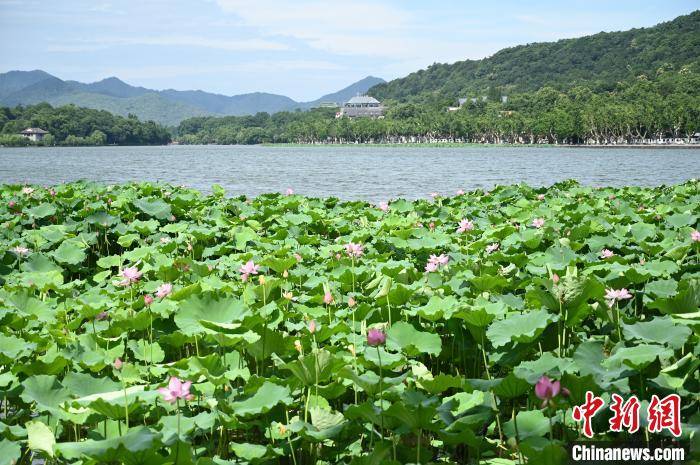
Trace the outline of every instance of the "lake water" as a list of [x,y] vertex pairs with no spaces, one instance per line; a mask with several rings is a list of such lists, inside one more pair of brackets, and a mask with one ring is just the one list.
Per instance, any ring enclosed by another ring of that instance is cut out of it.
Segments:
[[459,189],[487,188],[497,184],[527,183],[533,185],[549,185],[562,180],[575,179],[585,185],[656,185],[677,183],[700,176],[700,150],[676,148],[611,148],[499,147],[495,146],[447,148],[352,146],[273,147],[267,146],[159,146],[155,147],[0,148],[0,183],[35,183],[47,185],[83,179],[111,183],[146,180],[182,184],[206,191],[215,183],[222,185],[228,193],[254,195],[293,188],[296,193],[314,196],[335,196],[346,199],[385,200],[398,197],[417,198],[435,191],[449,196]]

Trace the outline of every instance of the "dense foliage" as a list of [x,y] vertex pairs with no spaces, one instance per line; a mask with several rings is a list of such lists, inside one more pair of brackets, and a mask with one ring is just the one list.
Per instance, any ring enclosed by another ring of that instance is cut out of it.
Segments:
[[658,69],[652,77],[642,76],[630,81],[621,82],[610,92],[597,93],[582,85],[561,92],[549,86],[530,93],[514,94],[503,104],[500,99],[470,101],[457,112],[446,112],[447,100],[431,105],[410,103],[393,105],[384,119],[336,119],[334,111],[325,109],[302,113],[279,113],[271,116],[264,113],[249,117],[195,118],[183,121],[178,128],[179,140],[184,143],[251,144],[265,142],[332,143],[430,141],[436,140],[501,143],[629,143],[667,138],[689,138],[700,130],[700,75],[687,68],[676,70],[666,67]]
[[[271,194],[253,198],[226,198],[221,187],[208,197],[189,189],[143,183],[113,187],[72,182],[51,189],[17,185],[0,187],[1,254],[0,277],[0,463],[28,464],[42,455],[53,463],[108,464],[336,464],[477,463],[489,465],[556,464],[566,461],[564,445],[582,436],[580,426],[572,420],[572,407],[582,403],[587,389],[609,402],[613,393],[639,396],[644,412],[653,396],[681,395],[682,438],[698,437],[700,286],[700,185],[694,181],[679,186],[652,188],[587,188],[570,181],[547,188],[508,186],[427,201],[396,200],[376,207],[364,203]],[[608,433],[609,410],[594,416],[596,438],[625,438],[644,443],[645,415],[636,434]],[[561,383],[561,390],[541,386],[543,374]],[[651,432],[652,439],[670,436]]]
[[18,135],[23,130],[30,127],[37,127],[50,132],[39,145],[103,145],[107,144],[126,145],[155,145],[169,143],[171,136],[167,129],[151,121],[141,121],[132,116],[126,118],[102,111],[68,105],[55,108],[45,103],[26,107],[20,106],[14,108],[0,107],[0,145],[32,145],[31,141]]
[[698,65],[700,60],[700,10],[656,26],[619,32],[601,33],[586,37],[560,40],[556,42],[527,44],[501,50],[492,56],[484,59],[462,61],[451,64],[437,64],[404,77],[374,87],[369,93],[382,100],[404,100],[432,101],[435,95],[452,99],[460,97],[479,97],[488,93],[490,89],[496,89],[507,95],[518,92],[536,90],[544,86],[551,86],[563,90],[579,85],[585,85],[597,92],[613,89],[617,81],[629,79],[644,74],[650,75],[658,68],[667,64],[679,68],[686,65]]

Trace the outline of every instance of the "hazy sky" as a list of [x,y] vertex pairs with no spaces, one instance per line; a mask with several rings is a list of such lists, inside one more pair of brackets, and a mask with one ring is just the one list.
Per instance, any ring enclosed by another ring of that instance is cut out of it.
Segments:
[[399,77],[436,62],[451,62],[468,58],[481,58],[508,46],[653,25],[699,8],[698,0],[629,1],[523,1],[375,0],[126,0],[114,1],[42,0],[0,0],[0,71],[42,69],[61,78],[90,82],[114,75],[132,84],[151,88],[199,89],[227,94],[261,91],[285,94],[298,100],[309,100],[341,88],[370,74],[387,79]]

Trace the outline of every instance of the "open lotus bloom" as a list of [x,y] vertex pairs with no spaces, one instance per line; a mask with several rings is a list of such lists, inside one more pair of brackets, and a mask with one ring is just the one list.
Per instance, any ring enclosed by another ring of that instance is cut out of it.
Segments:
[[158,392],[163,395],[163,398],[166,402],[173,403],[179,399],[190,400],[194,397],[190,393],[191,382],[189,381],[184,382],[176,377],[171,377],[167,387],[158,388]]

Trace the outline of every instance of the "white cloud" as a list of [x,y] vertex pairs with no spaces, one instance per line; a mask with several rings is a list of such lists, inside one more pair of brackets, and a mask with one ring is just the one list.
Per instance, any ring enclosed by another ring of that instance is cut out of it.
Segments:
[[216,0],[224,11],[236,15],[245,24],[268,36],[285,36],[300,40],[312,48],[338,54],[384,57],[398,59],[415,59],[421,57],[435,59],[436,52],[451,56],[464,49],[463,44],[433,38],[432,32],[416,14],[399,8],[374,2],[329,0],[323,2],[315,0],[296,0],[292,2],[280,0]]
[[280,51],[289,50],[290,46],[280,42],[257,38],[236,40],[229,39],[223,40],[192,36],[162,36],[160,37],[135,37],[113,38],[104,38],[49,45],[46,51],[53,52],[82,52],[99,50],[121,45],[144,45],[190,47],[196,47],[232,51]]

